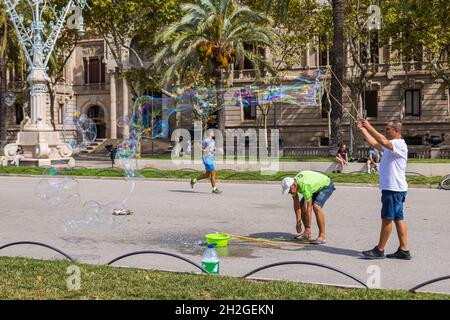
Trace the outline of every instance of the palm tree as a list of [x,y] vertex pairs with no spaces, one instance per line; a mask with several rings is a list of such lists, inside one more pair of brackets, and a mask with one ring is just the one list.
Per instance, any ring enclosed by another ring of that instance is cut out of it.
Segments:
[[[19,70],[24,68],[25,64],[25,59],[14,29],[2,2],[0,4],[0,147],[3,147],[7,140],[8,116],[8,106],[6,105],[5,98],[8,91],[8,82],[7,75],[8,67],[18,67]],[[25,94],[16,91],[16,103],[24,98]],[[22,91],[25,91],[26,85],[22,86]]]
[[157,40],[165,42],[165,46],[158,52],[154,59],[154,63],[160,70],[166,67],[163,83],[167,84],[177,77],[183,79],[191,69],[205,70],[206,78],[213,80],[217,94],[217,107],[219,111],[219,129],[224,130],[224,113],[221,107],[223,103],[223,92],[219,93],[224,84],[224,75],[232,70],[232,66],[245,57],[254,65],[256,72],[256,77],[260,79],[262,69],[268,67],[265,59],[254,51],[244,47],[244,43],[251,44],[255,47],[271,47],[275,34],[271,28],[272,20],[263,13],[253,11],[247,6],[238,4],[235,0],[197,0],[197,3],[185,4],[181,7],[184,12],[182,19],[166,28]]
[[9,24],[9,21],[6,12],[2,6],[0,13],[0,147],[3,147],[6,142],[7,138],[7,132],[8,112],[7,114],[8,108],[6,105],[4,100],[7,92],[7,79],[8,57],[10,49],[11,33],[14,32]]
[[340,84],[343,80],[345,68],[344,53],[344,0],[333,0],[332,3],[333,21],[334,29],[332,55],[332,68],[334,75],[331,82],[331,93],[336,99],[332,99],[331,110],[331,134],[330,155],[334,156],[336,153],[342,141],[342,135],[340,131],[342,115],[342,107],[338,104],[342,104],[342,91],[343,89]]

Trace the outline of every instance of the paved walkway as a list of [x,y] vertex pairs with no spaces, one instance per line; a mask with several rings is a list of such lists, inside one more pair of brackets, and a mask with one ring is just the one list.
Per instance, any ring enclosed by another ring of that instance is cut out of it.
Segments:
[[[323,172],[331,172],[336,169],[336,164],[331,162],[280,162],[274,167],[278,171],[292,171],[313,170]],[[189,161],[177,163],[170,160],[157,160],[142,159],[138,160],[139,169],[147,167],[169,170],[192,168],[190,169],[204,170],[202,162],[192,163]],[[412,172],[421,174],[427,176],[444,176],[450,174],[450,163],[433,163],[435,164],[408,163],[407,172]],[[233,163],[229,163],[217,161],[217,167],[219,170],[224,169],[231,169],[241,171],[257,171],[271,168],[268,164]],[[76,160],[76,166],[99,168],[106,168],[111,167],[111,161],[96,161]],[[352,172],[361,171],[366,172],[367,168],[366,163],[350,163],[345,167],[344,172]]]
[[[291,197],[281,195],[280,186],[271,184],[222,183],[223,195],[211,195],[209,184],[201,183],[192,191],[186,182],[154,181],[139,181],[128,206],[135,211],[133,215],[120,217],[121,226],[114,228],[103,226],[91,226],[65,232],[63,227],[64,221],[82,218],[82,209],[75,206],[65,209],[57,210],[40,201],[34,194],[34,189],[40,178],[10,177],[0,177],[0,202],[2,206],[0,217],[0,245],[10,242],[22,240],[40,241],[57,247],[85,263],[104,264],[122,254],[137,250],[163,250],[184,255],[199,263],[203,249],[198,244],[206,233],[222,232],[259,237],[292,237],[294,230],[294,216]],[[414,259],[410,261],[383,260],[379,261],[369,261],[358,258],[358,253],[362,250],[371,248],[377,243],[379,227],[380,194],[376,188],[339,186],[325,208],[327,221],[328,241],[327,246],[275,249],[233,240],[221,260],[221,272],[226,275],[241,276],[251,270],[266,264],[290,260],[317,262],[340,268],[366,281],[368,267],[375,265],[381,269],[381,288],[399,288],[408,289],[426,280],[450,274],[450,211],[448,191],[425,189],[410,189],[406,204],[406,215],[408,219],[410,245]],[[353,286],[358,284],[331,271],[314,267],[296,265],[279,267],[256,273],[255,277]],[[120,199],[129,189],[129,182],[118,180],[98,179],[79,179],[82,202],[93,200],[104,203]],[[115,265],[179,271],[196,271],[191,265],[169,257],[150,255],[128,257]],[[16,256],[20,255],[48,259],[61,258],[58,254],[39,247],[27,246],[15,246],[0,251],[1,255]],[[426,287],[427,291],[450,293],[450,280]],[[387,248],[388,253],[394,251],[398,244],[395,233]]]

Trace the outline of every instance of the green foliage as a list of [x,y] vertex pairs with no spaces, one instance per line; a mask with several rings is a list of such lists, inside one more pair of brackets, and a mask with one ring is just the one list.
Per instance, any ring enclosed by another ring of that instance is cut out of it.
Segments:
[[[435,76],[446,81],[448,87],[450,84],[449,67],[448,58],[450,55],[450,25],[449,21],[450,11],[450,2],[445,0],[431,0],[427,1],[411,0],[391,0],[383,2],[382,10],[383,14],[383,27],[382,32],[388,37],[392,37],[392,49],[398,51],[403,57],[403,61],[407,66],[407,62],[412,60],[421,62],[421,54],[423,53],[425,57],[424,61],[429,62],[428,66]],[[392,62],[400,62],[399,56]]]
[[[160,49],[154,45],[155,38],[162,28],[180,17],[179,5],[184,1],[172,0],[149,0],[145,1],[135,0],[90,0],[90,9],[84,11],[85,23],[90,31],[89,34],[102,36],[105,40],[116,63],[118,73],[127,79],[133,95],[138,96],[146,92],[156,92],[160,86],[160,77],[149,60]],[[125,58],[123,49],[131,50],[130,57],[136,62],[129,66],[124,64]]]
[[[332,24],[332,14],[330,6],[323,5],[314,0],[299,0],[295,1],[281,0],[266,0],[252,1],[244,1],[254,7],[262,7],[266,8],[266,12],[276,21],[276,29],[280,35],[273,47],[274,62],[276,70],[283,69],[290,69],[298,66],[307,44],[311,42],[317,45],[322,49],[330,43],[333,31]],[[313,37],[320,37],[326,41],[317,43]]]
[[222,299],[244,299],[248,300],[281,299],[291,300],[344,299],[366,300],[371,299],[399,299],[406,300],[443,299],[448,300],[450,296],[445,294],[417,293],[413,294],[403,290],[389,290],[345,289],[322,285],[303,284],[285,281],[258,281],[226,276],[212,276],[189,273],[175,273],[150,270],[81,264],[77,264],[81,273],[81,290],[67,290],[66,283],[68,276],[66,272],[71,263],[67,261],[49,261],[21,258],[0,257],[0,267],[2,271],[2,280],[0,284],[0,299],[77,299],[81,300],[92,299],[138,299],[142,300],[151,299],[207,300]]
[[232,65],[246,58],[253,62],[260,77],[261,66],[267,66],[264,59],[255,52],[244,47],[244,43],[253,44],[255,48],[259,46],[266,47],[272,46],[275,34],[271,28],[271,19],[263,13],[252,10],[248,7],[237,3],[233,0],[206,0],[181,6],[184,14],[181,20],[170,25],[157,39],[158,43],[163,43],[164,47],[157,54],[154,60],[160,71],[165,69],[164,83],[168,83],[178,77],[183,79],[190,70],[203,68],[208,79],[214,77],[219,78],[223,71],[229,71]]

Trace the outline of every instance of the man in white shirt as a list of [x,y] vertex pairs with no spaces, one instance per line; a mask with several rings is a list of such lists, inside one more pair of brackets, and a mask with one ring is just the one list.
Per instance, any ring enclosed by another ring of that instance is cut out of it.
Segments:
[[[386,137],[380,133],[366,120],[362,119],[357,122],[357,126],[369,144],[378,150],[383,152],[383,156],[380,163],[380,188],[382,192],[382,207],[381,214],[382,222],[379,243],[374,249],[362,252],[365,258],[372,259],[394,258],[399,259],[410,260],[411,256],[408,249],[407,234],[407,226],[403,214],[403,204],[405,200],[408,187],[406,180],[406,170],[408,154],[408,149],[404,140],[401,136],[401,132],[402,126],[400,122],[389,121],[385,127]],[[400,244],[397,252],[385,256],[384,252],[385,246],[392,231],[393,221],[395,224]]]

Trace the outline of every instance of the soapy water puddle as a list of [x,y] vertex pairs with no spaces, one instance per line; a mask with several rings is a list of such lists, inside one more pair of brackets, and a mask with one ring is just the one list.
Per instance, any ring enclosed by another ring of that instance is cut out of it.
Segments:
[[[170,234],[168,235],[163,235],[157,240],[162,247],[176,250],[183,254],[202,256],[208,247],[203,235],[193,234]],[[255,255],[255,250],[259,247],[252,244],[232,239],[230,239],[227,247],[215,248],[220,257],[225,257],[256,258],[259,257]]]

